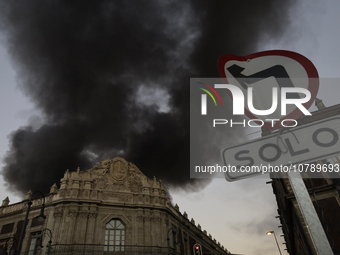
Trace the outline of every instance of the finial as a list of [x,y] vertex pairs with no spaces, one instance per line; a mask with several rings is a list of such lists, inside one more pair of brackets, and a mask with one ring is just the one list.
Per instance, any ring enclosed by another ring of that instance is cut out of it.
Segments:
[[31,198],[32,192],[33,191],[29,190],[25,197],[25,200],[29,200]]
[[8,196],[2,201],[2,205],[0,206],[8,206],[10,201],[9,200]]
[[69,174],[69,170],[68,168],[64,174],[64,178],[68,178]]
[[51,187],[50,189],[50,193],[57,193],[57,186],[55,182]]
[[188,213],[187,215],[186,211],[184,211],[183,215],[187,220],[188,218]]

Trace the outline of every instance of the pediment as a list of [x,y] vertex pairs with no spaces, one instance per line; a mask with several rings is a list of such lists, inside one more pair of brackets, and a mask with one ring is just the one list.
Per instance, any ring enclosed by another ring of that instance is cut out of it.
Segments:
[[130,191],[134,193],[138,193],[142,191],[143,186],[142,181],[147,178],[133,163],[129,162],[122,158],[118,157],[109,160],[105,160],[99,163],[94,167],[86,172],[90,173],[93,180],[93,188],[97,189],[108,190],[113,190]]

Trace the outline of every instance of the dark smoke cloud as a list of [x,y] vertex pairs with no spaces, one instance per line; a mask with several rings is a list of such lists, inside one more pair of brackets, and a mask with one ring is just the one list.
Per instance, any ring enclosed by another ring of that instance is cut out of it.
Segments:
[[[66,169],[75,170],[78,166],[84,171],[100,160],[121,156],[134,163],[149,177],[156,176],[173,187],[193,187],[195,180],[189,179],[189,77],[218,77],[217,60],[219,56],[225,54],[246,55],[256,51],[257,40],[264,34],[270,34],[273,38],[279,36],[289,23],[287,19],[291,1],[217,1],[213,0],[129,1],[53,1],[21,0],[11,1],[1,0],[0,5],[0,27],[6,38],[5,44],[10,53],[20,81],[19,86],[43,114],[44,124],[35,130],[32,126],[21,127],[10,135],[11,147],[4,159],[5,165],[1,171],[11,190],[22,192],[37,189],[45,191],[55,182],[59,180]],[[143,102],[143,93],[152,93]],[[159,110],[164,106],[168,110]]]

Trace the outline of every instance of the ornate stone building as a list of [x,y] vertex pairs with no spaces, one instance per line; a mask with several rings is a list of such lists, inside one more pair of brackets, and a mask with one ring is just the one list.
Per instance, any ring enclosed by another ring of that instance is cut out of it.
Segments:
[[[36,217],[40,212],[42,199],[32,197],[32,206],[29,213],[26,231],[22,246],[21,253],[32,255],[41,253],[60,254],[110,254],[118,252],[122,254],[180,254],[187,255],[193,253],[193,244],[198,243],[202,244],[204,254],[228,254],[227,250],[197,225],[193,219],[189,220],[186,213],[181,214],[177,205],[172,207],[169,197],[160,180],[147,178],[134,164],[126,161],[122,158],[116,158],[101,162],[91,169],[86,171],[78,170],[74,172],[66,171],[58,189],[56,183],[51,187],[50,192],[45,198],[44,221],[38,221]],[[24,201],[10,205],[7,197],[0,208],[0,245],[4,246],[5,242],[11,237],[19,240],[27,207],[32,192],[29,192]],[[13,245],[7,250],[14,250],[17,245],[11,238]],[[42,238],[43,251],[37,246]],[[50,251],[47,249],[49,238],[52,242]],[[50,229],[52,236],[47,236],[48,232],[44,229]]]

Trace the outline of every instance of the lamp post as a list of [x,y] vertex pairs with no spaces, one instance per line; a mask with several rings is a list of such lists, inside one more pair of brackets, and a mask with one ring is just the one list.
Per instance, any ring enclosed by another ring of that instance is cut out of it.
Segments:
[[50,255],[51,249],[52,237],[52,233],[50,229],[46,228],[44,229],[43,229],[41,233],[41,237],[40,242],[38,246],[42,247],[40,248],[44,247],[42,245],[42,240],[44,235],[47,235],[49,237],[48,246],[47,255]]
[[273,234],[278,248],[280,255],[282,255],[278,242],[274,231],[269,231],[265,234],[269,235]]
[[7,249],[7,244],[10,239],[12,239],[17,242],[18,245],[18,242],[16,238],[12,237],[11,237],[7,239],[5,245],[2,250],[1,249],[0,255],[8,255],[7,251],[8,247]]
[[44,215],[45,199],[45,198],[42,192],[38,191],[34,191],[31,196],[28,202],[27,203],[27,208],[25,217],[18,244],[17,255],[20,255],[21,250],[23,241],[25,234],[28,217],[31,205],[32,205],[32,198],[34,194],[38,193],[42,196],[43,200],[43,202],[39,216],[36,217],[38,221],[42,221],[47,217]]

